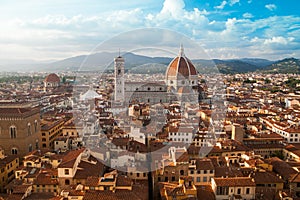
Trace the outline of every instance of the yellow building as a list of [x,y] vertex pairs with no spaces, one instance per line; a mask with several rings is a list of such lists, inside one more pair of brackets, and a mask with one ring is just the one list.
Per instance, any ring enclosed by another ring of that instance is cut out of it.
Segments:
[[54,140],[56,140],[62,133],[62,128],[64,124],[64,120],[43,120],[41,125],[41,140],[42,148],[47,148],[54,149]]
[[9,182],[13,180],[15,176],[14,175],[15,170],[19,167],[19,159],[16,155],[6,156],[5,158],[3,150],[0,150],[0,191],[1,193],[5,192],[5,187]]
[[71,119],[71,120],[68,121],[64,124],[62,132],[62,136],[71,137],[75,137],[82,136],[83,128],[84,127],[80,125],[82,124],[78,124],[74,122],[75,121]]

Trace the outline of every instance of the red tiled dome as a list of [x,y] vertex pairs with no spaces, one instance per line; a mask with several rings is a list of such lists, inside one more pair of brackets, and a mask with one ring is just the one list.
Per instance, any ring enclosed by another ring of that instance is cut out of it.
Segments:
[[181,47],[180,51],[179,56],[178,56],[172,60],[167,69],[166,74],[166,79],[175,79],[179,76],[181,76],[185,78],[189,78],[188,77],[193,75],[197,75],[197,71],[196,69],[190,60],[185,56],[183,52],[183,48]]
[[59,83],[60,81],[60,79],[56,74],[52,73],[53,74],[49,74],[45,79],[45,82]]

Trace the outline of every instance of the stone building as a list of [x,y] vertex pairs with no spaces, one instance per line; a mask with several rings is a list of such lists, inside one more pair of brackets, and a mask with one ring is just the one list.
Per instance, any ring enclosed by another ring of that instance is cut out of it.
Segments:
[[40,132],[41,131],[40,124],[40,107],[35,107],[30,103],[0,103],[0,147],[4,150],[6,155],[16,155],[23,156],[32,151],[39,148]]

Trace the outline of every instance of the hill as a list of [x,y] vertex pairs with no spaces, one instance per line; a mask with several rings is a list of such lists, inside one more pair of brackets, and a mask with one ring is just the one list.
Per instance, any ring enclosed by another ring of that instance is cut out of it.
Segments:
[[277,61],[272,64],[265,67],[261,71],[265,73],[300,73],[300,60],[295,58],[285,58],[285,59]]

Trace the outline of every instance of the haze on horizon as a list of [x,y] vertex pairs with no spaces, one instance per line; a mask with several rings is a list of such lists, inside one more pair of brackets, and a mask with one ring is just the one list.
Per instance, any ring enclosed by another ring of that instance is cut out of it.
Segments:
[[[291,57],[300,58],[300,21],[298,1],[294,0],[284,2],[280,0],[267,1],[241,0],[220,0],[214,1],[202,0],[147,0],[139,2],[133,0],[123,1],[113,0],[109,2],[101,0],[90,0],[86,1],[74,0],[47,0],[43,1],[33,0],[24,1],[10,0],[5,0],[1,3],[0,12],[0,19],[2,26],[0,34],[0,64],[13,64],[58,60],[79,55],[88,55],[96,46],[113,37],[128,31],[146,28],[157,28],[177,32],[195,41],[212,58],[224,59],[241,58],[263,58],[271,60],[276,60]],[[152,46],[150,37],[145,37],[144,45]],[[178,48],[176,37],[170,48]],[[104,51],[116,52],[115,47],[111,49],[107,47]],[[152,37],[160,37],[154,33]]]

